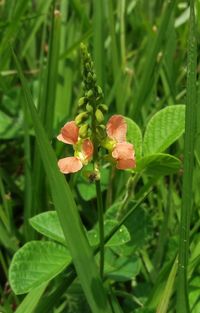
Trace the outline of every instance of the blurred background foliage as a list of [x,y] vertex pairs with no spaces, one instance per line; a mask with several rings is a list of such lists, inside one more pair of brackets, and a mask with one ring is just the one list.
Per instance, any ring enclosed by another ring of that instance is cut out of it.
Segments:
[[[53,209],[49,188],[39,154],[30,117],[24,106],[24,99],[10,49],[11,44],[20,61],[44,126],[58,157],[62,155],[65,147],[55,141],[61,126],[67,121],[73,119],[77,110],[77,101],[81,94],[81,67],[79,46],[81,42],[86,42],[93,57],[98,81],[104,92],[105,103],[109,105],[109,115],[116,113],[125,115],[135,120],[144,132],[146,124],[152,115],[165,106],[185,103],[187,45],[189,10],[187,1],[135,0],[100,0],[63,0],[59,1],[45,0],[0,0],[0,201],[0,312],[11,313],[22,301],[23,297],[14,295],[8,284],[8,270],[13,254],[27,241],[40,238],[29,223],[29,218],[41,212]],[[129,266],[123,270],[127,273],[118,273],[114,279],[117,296],[125,312],[149,313],[155,311],[161,299],[161,295],[178,250],[178,228],[180,216],[182,170],[177,173],[165,176],[159,175],[149,176],[144,174],[134,189],[134,199],[138,198],[145,190],[153,189],[146,202],[135,211],[126,225],[131,235],[131,241],[111,253],[131,259]],[[191,233],[189,275],[190,280],[189,293],[191,312],[200,313],[200,280],[199,275],[200,209],[199,176],[200,152],[198,144],[196,150],[196,166],[198,170],[194,172],[194,206],[191,227]],[[90,312],[77,280],[66,293],[61,276],[52,281],[42,302],[36,307],[35,312]],[[89,186],[81,174],[67,178],[73,191],[85,227],[91,229],[97,220],[96,201],[93,186]],[[104,204],[107,208],[116,205],[125,197],[128,174],[104,168],[102,172],[102,185]],[[169,148],[169,152],[182,160],[183,148],[183,137]],[[175,299],[173,295],[167,312],[174,312]],[[197,18],[199,14],[200,1],[196,1]],[[53,303],[47,298],[55,291]],[[130,278],[120,280],[121,276]],[[133,205],[134,200],[128,204]],[[49,308],[46,303],[51,303]]]

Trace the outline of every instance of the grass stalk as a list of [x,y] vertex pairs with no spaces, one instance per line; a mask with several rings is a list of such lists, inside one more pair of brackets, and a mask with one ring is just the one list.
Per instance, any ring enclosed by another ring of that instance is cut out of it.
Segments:
[[190,313],[188,297],[188,289],[187,272],[189,248],[189,240],[190,218],[193,201],[193,189],[192,189],[194,157],[194,147],[196,131],[196,75],[197,53],[197,45],[195,25],[194,0],[190,0],[190,16],[189,31],[188,54],[187,86],[186,109],[185,141],[184,150],[184,170],[182,192],[182,200],[179,245],[179,256],[178,277],[177,300],[177,313]]

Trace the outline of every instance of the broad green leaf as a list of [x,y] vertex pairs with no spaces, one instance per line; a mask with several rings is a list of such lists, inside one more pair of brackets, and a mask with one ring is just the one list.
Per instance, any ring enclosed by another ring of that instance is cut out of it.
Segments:
[[172,105],[174,106],[169,106],[163,109],[158,112],[152,117],[147,125],[144,137],[143,146],[143,152],[145,156],[150,154],[159,153],[164,151],[183,134],[185,127],[185,105]]
[[67,249],[63,246],[59,244],[52,242],[31,241],[26,244],[16,252],[10,266],[9,273],[9,279],[11,286],[13,290],[16,294],[23,294],[28,292],[37,287],[50,280],[56,276],[63,271],[66,266],[70,263],[71,257]]
[[64,176],[58,171],[57,160],[55,154],[50,144],[48,137],[40,120],[21,68],[19,63],[14,53],[13,54],[16,66],[20,77],[25,98],[25,103],[29,109],[33,124],[39,150],[43,163],[51,191],[53,202],[58,213],[58,215],[69,250],[71,255],[79,278],[84,292],[91,309],[96,313],[111,313],[112,311],[99,274],[98,269],[93,256],[93,253],[85,236],[78,212],[72,193]]
[[171,155],[162,153],[157,153],[142,158],[137,162],[137,166],[135,170],[136,171],[138,172],[145,171],[146,174],[151,175],[168,175],[177,172],[180,168],[181,163],[179,159]]
[[35,216],[28,220],[33,228],[43,235],[49,238],[59,242],[66,245],[66,242],[62,228],[56,211],[48,211],[39,214]]
[[[49,211],[37,215],[34,217],[30,219],[30,224],[40,233],[47,237],[59,242],[63,244],[67,244],[66,243],[62,229],[59,221],[58,216],[56,211]],[[129,241],[130,240],[130,236],[125,226],[122,225],[120,228],[114,235],[106,244],[108,246],[118,246],[123,244]],[[86,234],[90,243],[90,245],[94,246],[99,244],[99,236],[98,227],[95,229],[93,229],[87,232],[86,230]],[[106,220],[104,226],[105,224],[105,235],[109,233],[112,228],[117,225],[117,222],[113,220]]]
[[142,134],[140,129],[138,125],[131,119],[126,117],[127,129],[127,141],[133,144],[134,146],[136,157],[136,158],[140,158],[142,153]]
[[[128,231],[126,227],[123,224],[119,229],[113,236],[106,244],[106,246],[111,246],[109,247],[122,245],[130,240],[130,236]],[[99,231],[97,226],[95,229],[90,230],[87,234],[90,244],[93,246],[97,245],[99,242]],[[111,230],[118,224],[117,221],[111,220],[107,220],[104,222],[104,226],[105,236],[110,233]]]

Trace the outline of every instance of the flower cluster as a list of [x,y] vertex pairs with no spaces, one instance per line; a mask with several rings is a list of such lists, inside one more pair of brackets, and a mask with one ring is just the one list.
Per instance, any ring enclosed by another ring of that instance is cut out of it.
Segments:
[[[107,135],[100,144],[104,148],[108,150],[111,161],[116,164],[116,168],[122,170],[136,167],[134,148],[132,144],[127,142],[126,139],[127,125],[124,117],[120,115],[113,115],[109,120],[106,126],[106,131]],[[59,160],[58,163],[61,172],[66,174],[73,173],[78,171],[91,160],[94,152],[94,147],[93,143],[90,138],[82,139],[79,135],[80,128],[76,125],[75,121],[71,121],[65,124],[57,138],[60,141],[64,142],[64,143],[73,145],[75,153],[73,157],[67,157]]]
[[136,167],[134,148],[132,144],[126,141],[127,125],[125,118],[120,115],[114,115],[109,119],[108,123],[104,126],[104,115],[108,109],[106,105],[102,103],[103,95],[101,88],[97,84],[92,62],[91,57],[84,45],[81,46],[83,65],[83,87],[84,95],[79,99],[78,106],[78,113],[75,120],[66,123],[57,138],[60,141],[67,144],[73,145],[74,152],[74,156],[61,159],[58,161],[58,165],[61,172],[65,174],[77,172],[82,169],[83,166],[88,164],[89,161],[93,161],[95,168],[98,168],[98,164],[100,160],[100,149],[102,148],[107,150],[107,154],[109,161],[115,164],[117,169],[127,169]]

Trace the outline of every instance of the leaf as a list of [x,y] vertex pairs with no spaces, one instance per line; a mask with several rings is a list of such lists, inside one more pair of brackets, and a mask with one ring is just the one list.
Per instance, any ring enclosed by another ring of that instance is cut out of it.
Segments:
[[172,105],[174,106],[169,106],[163,109],[158,112],[152,117],[147,125],[144,137],[143,146],[143,152],[145,156],[148,155],[165,151],[169,146],[173,143],[183,134],[185,127],[185,105]]
[[165,288],[162,295],[160,302],[157,308],[156,313],[167,313],[168,309],[168,307],[171,295],[172,295],[174,284],[175,279],[178,267],[178,262],[177,257],[174,262],[173,266],[171,270],[165,286]]
[[[128,231],[126,227],[123,224],[119,229],[113,236],[106,244],[106,246],[111,246],[109,247],[122,245],[130,240],[130,236]],[[89,241],[92,246],[97,245],[99,242],[99,234],[98,227],[95,229],[90,230],[87,234]],[[105,236],[110,233],[111,229],[118,224],[118,222],[113,220],[107,220],[104,222],[104,226]]]
[[37,215],[28,220],[29,221],[32,227],[37,231],[43,235],[49,238],[59,242],[66,245],[66,241],[63,232],[62,227],[61,227],[57,212],[55,211],[48,211]]
[[136,171],[138,172],[145,171],[146,174],[151,175],[168,175],[176,172],[180,169],[180,165],[181,163],[179,159],[171,155],[162,153],[157,153],[142,158],[137,162],[137,166],[135,170]]
[[19,116],[15,118],[9,116],[2,111],[0,111],[0,139],[10,139],[20,136],[22,133],[22,125],[23,121],[21,111],[19,115]]
[[141,131],[139,127],[132,119],[125,117],[125,118],[127,125],[127,141],[133,144],[135,149],[136,157],[136,158],[140,158],[142,153],[142,135]]
[[105,270],[105,276],[109,278],[116,281],[125,281],[130,280],[138,274],[140,270],[140,262],[139,258],[135,256],[127,257],[119,256],[121,257],[115,257],[117,256],[112,257],[112,255],[107,255],[106,259]]
[[35,312],[35,309],[43,294],[48,284],[49,283],[44,283],[38,287],[33,289],[30,293],[28,293],[17,308],[15,312],[16,313],[25,313],[29,312],[30,313]]
[[[34,229],[35,229],[40,233],[49,238],[59,242],[63,244],[66,244],[64,236],[58,217],[57,212],[53,211],[49,211],[37,215],[34,217],[30,219],[30,223]],[[130,236],[128,231],[124,225],[122,225],[118,231],[115,234],[106,244],[108,246],[118,246],[123,244],[129,241],[130,240]],[[99,242],[99,236],[98,227],[95,229],[93,229],[87,232],[86,230],[86,234],[90,243],[90,245],[94,246],[98,244]],[[113,220],[106,220],[105,223],[105,235],[109,233],[112,228],[117,225],[117,222]]]
[[56,276],[63,271],[66,266],[70,263],[71,257],[67,249],[63,246],[53,242],[32,241],[27,243],[21,248],[15,254],[10,266],[9,273],[9,279],[11,286],[13,290],[16,294],[23,294],[28,292],[37,287],[50,280]]

